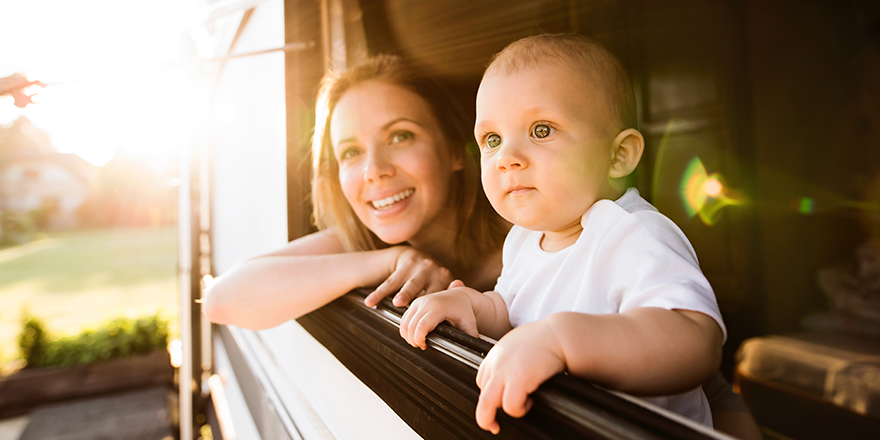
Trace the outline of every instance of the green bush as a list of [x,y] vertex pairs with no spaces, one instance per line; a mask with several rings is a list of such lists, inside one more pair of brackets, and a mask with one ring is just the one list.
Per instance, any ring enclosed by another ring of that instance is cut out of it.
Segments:
[[121,317],[109,321],[95,329],[86,330],[76,336],[54,338],[45,330],[45,326],[38,318],[26,313],[23,318],[23,328],[19,338],[20,356],[26,363],[25,368],[85,364],[96,361],[123,357],[146,353],[154,349],[166,347],[168,338],[168,321],[156,314],[133,319]]
[[8,210],[0,212],[0,245],[14,245],[24,243],[32,239],[35,229],[33,221],[30,213]]

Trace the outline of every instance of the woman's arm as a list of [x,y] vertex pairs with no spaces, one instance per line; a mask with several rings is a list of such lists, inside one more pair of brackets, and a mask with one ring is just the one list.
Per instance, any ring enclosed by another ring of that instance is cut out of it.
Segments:
[[338,239],[331,232],[321,231],[295,240],[278,251],[241,262],[217,279],[207,293],[203,308],[204,315],[213,322],[255,329],[269,328],[317,309],[357,287],[374,286],[386,279],[396,269],[398,256],[410,247],[399,246],[381,250],[346,253]]

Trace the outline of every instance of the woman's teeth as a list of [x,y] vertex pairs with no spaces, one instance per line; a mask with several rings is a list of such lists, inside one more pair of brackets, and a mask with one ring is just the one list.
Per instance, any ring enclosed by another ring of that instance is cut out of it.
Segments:
[[413,193],[414,189],[410,188],[392,196],[378,200],[371,201],[371,203],[374,208],[379,210],[386,209],[398,202],[406,199],[410,197]]

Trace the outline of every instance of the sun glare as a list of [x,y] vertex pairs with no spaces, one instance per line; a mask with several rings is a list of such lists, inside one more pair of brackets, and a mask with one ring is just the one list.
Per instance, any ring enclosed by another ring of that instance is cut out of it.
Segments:
[[77,154],[95,165],[104,165],[120,150],[157,161],[173,161],[186,136],[183,123],[185,109],[182,71],[174,62],[178,59],[180,34],[186,14],[183,8],[194,3],[165,0],[150,2],[120,2],[112,0],[92,0],[73,2],[54,0],[36,0],[25,2],[0,2],[0,16],[33,18],[29,20],[7,20],[0,30],[0,60],[0,77],[22,72],[30,79],[45,82],[46,88],[30,88],[26,94],[36,93],[35,103],[19,110],[9,98],[0,99],[0,124],[6,125],[24,115],[37,127],[45,131],[59,152]]

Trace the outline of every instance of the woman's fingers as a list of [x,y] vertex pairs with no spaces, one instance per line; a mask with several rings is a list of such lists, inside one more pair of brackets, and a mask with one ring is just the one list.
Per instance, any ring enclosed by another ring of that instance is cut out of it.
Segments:
[[447,268],[440,266],[434,265],[428,268],[430,273],[428,286],[425,289],[427,293],[432,293],[449,289],[448,285],[454,280],[451,273]]
[[429,294],[439,292],[447,289],[448,280],[437,277],[431,277],[428,282],[424,289],[425,294]]
[[405,282],[400,290],[394,297],[392,303],[398,307],[402,307],[408,304],[420,294],[424,290],[425,282],[422,278],[418,276],[411,278]]
[[376,305],[385,297],[397,291],[400,287],[401,282],[397,280],[404,277],[399,277],[397,272],[394,272],[372,292],[365,298],[364,302],[368,307],[372,307]]
[[447,285],[452,278],[451,274],[448,269],[439,266],[432,261],[428,260],[424,260],[405,283],[393,300],[393,304],[398,307],[404,306],[423,293],[433,293],[445,290]]
[[[405,267],[395,271],[371,293],[365,299],[365,305],[372,307],[379,303],[382,298],[400,291],[406,287],[406,283],[410,282],[413,278],[411,267]],[[392,303],[398,307],[402,307],[408,304],[419,292],[410,297],[408,292],[405,292],[405,295],[401,297],[399,293],[393,298]],[[399,301],[398,297],[402,298]]]
[[450,271],[423,253],[414,249],[406,247],[396,261],[394,270],[389,277],[365,298],[365,304],[370,307],[374,306],[380,302],[382,298],[394,294],[392,302],[395,306],[400,307],[406,306],[415,298],[423,293],[432,293],[445,290],[449,282],[453,279]]
[[387,293],[384,294],[377,289],[369,294],[364,300],[365,305],[368,307],[373,307],[377,305],[383,297],[387,295]]

